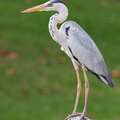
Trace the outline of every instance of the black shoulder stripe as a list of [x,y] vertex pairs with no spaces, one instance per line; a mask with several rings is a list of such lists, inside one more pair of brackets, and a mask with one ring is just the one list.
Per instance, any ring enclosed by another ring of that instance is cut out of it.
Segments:
[[70,28],[70,26],[66,28],[66,35],[69,36],[68,32]]

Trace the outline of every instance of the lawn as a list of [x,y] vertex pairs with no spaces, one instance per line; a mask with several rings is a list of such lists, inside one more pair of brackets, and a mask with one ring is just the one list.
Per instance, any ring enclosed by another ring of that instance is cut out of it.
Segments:
[[[42,0],[1,0],[0,3],[0,120],[63,120],[67,115],[71,113],[74,105],[77,81],[74,69],[70,59],[66,55],[64,52],[60,51],[60,46],[52,40],[49,34],[48,27],[48,22],[51,15],[56,12],[37,12],[25,14],[21,14],[21,11],[39,4],[40,4],[46,1]],[[115,82],[115,87],[113,89],[106,85],[99,82],[96,77],[89,73],[87,73],[90,83],[90,89],[88,105],[88,114],[95,120],[120,120],[120,74],[120,6],[120,0],[76,0],[72,1],[64,0],[69,10],[69,15],[68,20],[73,20],[80,24],[94,40],[99,48],[103,55],[109,70],[111,74],[114,69],[119,73],[118,75],[112,74],[112,76]],[[79,104],[78,112],[82,112],[84,97],[84,88],[81,94],[81,98]],[[80,71],[83,86],[84,85],[84,81],[81,68]]]

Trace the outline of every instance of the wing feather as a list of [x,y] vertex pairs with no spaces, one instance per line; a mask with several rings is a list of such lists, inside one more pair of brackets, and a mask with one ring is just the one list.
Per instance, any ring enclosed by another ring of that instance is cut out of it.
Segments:
[[[113,82],[110,76],[105,63],[103,58],[99,50],[94,42],[90,36],[76,23],[72,21],[68,21],[64,23],[63,28],[65,29],[66,35],[66,39],[67,37],[66,43],[69,49],[70,49],[70,53],[72,54],[73,58],[76,58],[82,65],[83,63],[88,70],[97,75],[99,75],[99,79],[100,79],[104,82],[110,84],[108,85],[113,86]],[[105,78],[106,76],[106,80],[105,80],[104,76]],[[103,75],[104,77],[102,77]]]

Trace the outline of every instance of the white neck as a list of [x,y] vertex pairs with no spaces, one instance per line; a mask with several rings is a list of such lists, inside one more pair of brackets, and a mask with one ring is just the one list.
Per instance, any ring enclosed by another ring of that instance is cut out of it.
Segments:
[[68,9],[64,6],[65,7],[61,7],[63,8],[58,10],[59,13],[57,13],[52,16],[51,17],[49,21],[49,31],[52,38],[57,42],[59,41],[57,41],[58,39],[60,34],[59,33],[59,29],[58,31],[57,25],[58,23],[62,23],[67,19],[68,13]]

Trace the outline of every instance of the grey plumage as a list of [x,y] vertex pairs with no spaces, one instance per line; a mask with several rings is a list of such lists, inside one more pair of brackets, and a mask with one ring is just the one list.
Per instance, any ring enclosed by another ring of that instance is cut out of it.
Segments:
[[[73,57],[73,58],[79,65],[80,63],[83,64],[86,68],[86,69],[92,73],[101,81],[111,86],[112,87],[114,87],[114,84],[112,79],[109,73],[103,58],[99,50],[94,42],[91,38],[78,24],[73,21],[66,21],[61,28],[61,31],[66,31],[66,29],[68,29],[66,33],[66,43],[67,45],[71,50],[69,54],[71,53]],[[78,60],[78,61],[74,58],[75,56]]]
[[[83,73],[85,80],[85,99],[83,111],[80,115],[81,115],[81,118],[84,118],[85,114],[86,116],[87,104],[89,88],[89,81],[87,77],[86,70],[90,72],[96,76],[100,81],[105,83],[112,87],[114,87],[114,83],[109,73],[104,60],[99,50],[94,42],[90,36],[76,23],[72,21],[63,22],[67,19],[68,15],[68,10],[64,3],[60,0],[51,0],[45,3],[23,11],[23,13],[37,11],[55,11],[59,12],[51,16],[50,20],[48,25],[50,34],[54,41],[55,40],[61,46],[61,50],[63,50],[71,59],[76,72],[77,80],[78,81],[77,88],[76,100],[75,103],[72,116],[76,116],[77,112],[77,108],[81,90],[81,82],[79,72],[79,65],[82,67]],[[63,23],[60,28],[60,29],[57,28],[57,24],[59,23]]]

